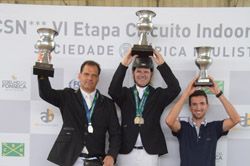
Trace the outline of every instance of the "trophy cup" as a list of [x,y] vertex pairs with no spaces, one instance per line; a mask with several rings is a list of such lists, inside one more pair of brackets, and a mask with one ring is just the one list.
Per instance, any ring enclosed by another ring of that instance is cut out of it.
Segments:
[[132,56],[135,55],[139,55],[139,57],[149,58],[148,57],[148,56],[153,55],[153,50],[151,45],[148,45],[147,36],[148,33],[152,30],[153,26],[152,22],[152,18],[156,16],[156,13],[152,12],[154,11],[146,10],[141,10],[136,12],[136,15],[140,17],[139,18],[140,23],[137,23],[137,29],[139,30],[140,34],[140,39],[138,43],[139,44],[135,44],[132,49]]
[[39,32],[40,38],[36,44],[42,54],[42,61],[36,63],[33,67],[33,74],[35,75],[44,76],[53,77],[54,73],[54,69],[52,64],[50,64],[49,55],[55,48],[55,46],[54,37],[58,35],[58,32],[52,29],[46,28],[41,28],[37,30],[38,34]]
[[213,85],[212,81],[208,78],[208,68],[212,63],[212,59],[210,57],[210,53],[211,49],[214,49],[211,47],[195,47],[196,53],[197,51],[198,56],[195,61],[195,63],[198,67],[200,69],[199,74],[199,78],[195,81],[194,86],[213,86]]

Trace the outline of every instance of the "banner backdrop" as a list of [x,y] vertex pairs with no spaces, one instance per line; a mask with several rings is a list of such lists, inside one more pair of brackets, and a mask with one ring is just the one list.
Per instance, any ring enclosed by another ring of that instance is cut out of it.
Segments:
[[[46,27],[55,29],[60,33],[55,39],[56,47],[52,55],[52,63],[55,69],[54,78],[50,78],[53,88],[60,89],[65,87],[78,88],[80,83],[77,78],[82,62],[88,59],[94,60],[101,64],[102,71],[98,88],[103,94],[107,95],[108,86],[115,71],[128,49],[139,41],[139,36],[136,28],[139,18],[135,15],[136,11],[143,9],[150,9],[157,14],[153,19],[154,29],[148,36],[148,40],[163,56],[166,62],[172,69],[179,81],[183,92],[191,80],[198,74],[199,70],[195,63],[196,55],[193,47],[202,46],[210,46],[215,48],[210,55],[213,61],[207,72],[214,78],[225,95],[236,108],[243,120],[230,131],[228,136],[222,137],[218,143],[216,159],[217,166],[233,166],[238,165],[249,166],[250,140],[250,39],[250,8],[147,8],[125,7],[98,7],[66,6],[20,5],[0,4],[0,85],[0,166],[52,166],[56,165],[46,160],[48,154],[62,125],[62,120],[58,109],[40,99],[38,94],[37,77],[32,74],[32,68],[37,58],[38,50],[36,46],[39,36],[37,32],[37,28]],[[168,165],[173,166],[179,166],[179,151],[177,138],[173,137],[165,123],[165,119],[170,109],[179,97],[165,109],[160,122],[168,145],[169,153],[160,157],[160,166]],[[225,119],[227,115],[221,103],[211,92],[207,91],[211,108],[207,112],[207,121]],[[152,85],[166,87],[158,71],[155,70]],[[179,118],[189,120],[191,116],[187,104],[185,104]],[[131,75],[131,69],[129,69],[123,85],[130,86],[134,84]]]

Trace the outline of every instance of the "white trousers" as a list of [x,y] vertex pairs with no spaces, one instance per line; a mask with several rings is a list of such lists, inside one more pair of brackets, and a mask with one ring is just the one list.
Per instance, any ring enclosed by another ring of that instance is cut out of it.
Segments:
[[73,166],[83,166],[84,162],[84,159],[86,158],[82,157],[78,157],[76,161]]
[[[84,162],[84,160],[87,158],[82,157],[78,157],[76,161],[73,166],[83,166]],[[88,158],[88,160],[98,159],[95,157],[91,157],[93,158]]]
[[158,166],[158,155],[151,155],[147,153],[144,149],[134,149],[128,154],[119,154],[117,158],[116,166]]

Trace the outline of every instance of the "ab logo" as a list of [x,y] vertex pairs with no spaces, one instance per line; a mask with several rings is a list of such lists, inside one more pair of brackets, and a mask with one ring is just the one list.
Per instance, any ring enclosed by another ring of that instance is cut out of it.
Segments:
[[250,114],[249,113],[245,113],[245,116],[241,116],[241,121],[239,122],[240,126],[245,127],[249,127],[250,125]]
[[54,113],[51,109],[47,109],[47,112],[43,112],[40,114],[44,116],[41,116],[41,120],[46,123],[47,123],[51,122],[54,118]]

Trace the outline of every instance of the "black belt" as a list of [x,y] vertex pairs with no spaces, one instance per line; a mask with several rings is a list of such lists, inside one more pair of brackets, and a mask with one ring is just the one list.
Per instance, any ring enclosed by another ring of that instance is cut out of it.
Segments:
[[79,157],[83,157],[87,159],[90,158],[95,158],[100,160],[101,162],[103,159],[103,157],[101,156],[89,156],[89,155],[85,153],[81,153],[80,152]]
[[143,148],[143,146],[134,146],[134,149],[142,150]]

